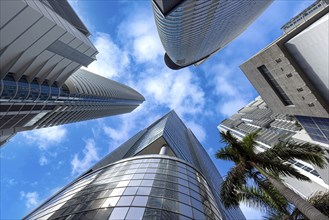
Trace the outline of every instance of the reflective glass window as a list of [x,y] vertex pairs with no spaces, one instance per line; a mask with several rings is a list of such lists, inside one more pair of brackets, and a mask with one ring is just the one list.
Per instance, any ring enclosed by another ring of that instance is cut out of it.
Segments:
[[127,187],[123,194],[124,195],[135,195],[138,189],[138,187]]
[[111,198],[107,198],[101,207],[105,208],[106,207],[114,207],[117,203],[120,197],[109,197]]
[[150,193],[151,187],[140,187],[138,190],[137,195],[149,195]]
[[124,219],[127,213],[129,208],[127,207],[115,207],[117,208],[113,208],[115,209],[113,210],[109,219],[117,220],[120,219]]
[[127,185],[130,186],[139,186],[140,185],[142,180],[131,180],[129,184]]
[[122,195],[125,189],[126,188],[115,188],[112,192],[110,196],[118,196]]
[[131,207],[128,212],[128,213],[126,217],[127,220],[131,220],[130,219],[132,220],[143,219],[143,215],[144,215],[145,208],[143,208]]
[[93,219],[97,220],[98,219],[108,219],[108,218],[111,213],[113,209],[114,208],[100,208],[102,209],[98,209],[97,212],[93,218]]
[[118,187],[123,187],[128,186],[129,182],[130,181],[120,181],[117,186]]
[[192,217],[192,208],[189,206],[185,204],[181,203],[179,203],[179,210],[180,214],[181,214],[185,215],[189,217]]
[[117,206],[130,206],[134,198],[134,196],[122,196],[119,201],[118,200]]
[[185,203],[190,204],[190,197],[182,193],[178,193],[179,199],[180,202],[184,202]]
[[144,180],[141,182],[141,186],[152,186],[153,182],[153,180]]
[[148,197],[146,196],[135,196],[134,200],[132,204],[132,206],[141,206],[145,207],[147,203],[148,199]]
[[153,197],[149,197],[147,204],[148,207],[156,208],[160,208],[162,207],[163,199],[161,198]]

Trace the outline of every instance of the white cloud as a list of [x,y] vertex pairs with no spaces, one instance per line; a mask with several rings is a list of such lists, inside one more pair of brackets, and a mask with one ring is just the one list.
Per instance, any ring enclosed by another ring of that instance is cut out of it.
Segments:
[[236,113],[236,112],[247,104],[249,103],[247,101],[242,99],[236,98],[237,99],[230,100],[218,105],[220,113],[226,116],[230,116]]
[[85,171],[89,168],[90,168],[92,164],[100,159],[98,155],[97,149],[95,145],[95,141],[93,139],[89,139],[85,141],[86,145],[84,149],[83,150],[83,158],[81,159],[80,160],[78,154],[75,154],[73,159],[71,162],[72,172],[71,170],[72,175],[80,174],[81,173]]
[[225,116],[230,116],[235,113],[244,106],[251,100],[255,97],[254,91],[251,85],[243,75],[238,67],[240,61],[236,59],[229,64],[221,63],[216,64],[209,68],[209,71],[206,72],[207,76],[212,79],[209,84],[213,88],[214,100],[218,99],[215,105],[217,112]]
[[112,128],[113,127],[107,126],[103,126],[103,130],[106,135],[112,140],[111,145],[113,146],[117,146],[129,138],[129,133],[132,128],[129,125],[131,121],[132,120],[123,120],[121,124],[120,122],[120,126],[116,126]]
[[47,165],[49,162],[45,155],[42,155],[39,159],[39,165],[42,166]]
[[147,102],[142,105],[132,112],[128,114],[117,116],[114,123],[109,125],[104,121],[98,125],[106,136],[110,139],[109,142],[109,151],[111,151],[118,146],[126,141],[142,128],[147,126],[162,116],[157,113],[156,108],[151,102]]
[[147,77],[141,81],[139,87],[144,95],[148,101],[154,102],[155,105],[160,105],[168,107],[170,109],[174,109],[180,116],[184,116],[186,114],[194,114],[201,113],[204,108],[205,103],[204,92],[199,84],[198,79],[194,77],[192,72],[187,69],[182,70],[178,72],[173,71],[166,69],[152,70]]
[[164,50],[158,35],[152,12],[151,10],[147,10],[139,8],[133,15],[129,17],[123,22],[119,26],[119,34],[121,34],[125,43],[127,43],[126,48],[128,50],[132,49],[131,53],[134,58],[136,62],[140,63],[149,62],[156,62],[161,56],[161,62],[163,62],[162,58],[164,54]]
[[40,200],[39,202],[39,194],[36,192],[27,192],[21,191],[20,193],[21,199],[25,199],[26,200],[25,204],[27,208],[31,208],[34,207],[39,204]]
[[24,137],[30,142],[37,145],[40,149],[45,150],[51,146],[56,145],[64,141],[67,136],[67,130],[65,127],[61,126],[56,126],[54,127],[53,127],[38,129],[30,131],[27,131],[23,133],[23,137]]
[[97,60],[88,66],[87,70],[103,76],[109,78],[113,78],[119,76],[120,74],[124,74],[125,70],[130,63],[129,58],[127,52],[123,51],[119,46],[114,43],[109,35],[105,33],[97,32],[94,40],[94,44],[99,52],[97,56]]
[[208,77],[214,79],[210,81],[210,84],[214,86],[214,90],[215,94],[225,96],[230,96],[230,97],[239,95],[238,94],[238,90],[237,86],[234,85],[234,79],[236,75],[234,72],[234,66],[237,64],[229,65],[222,63],[218,63],[218,64],[211,67],[207,72]]

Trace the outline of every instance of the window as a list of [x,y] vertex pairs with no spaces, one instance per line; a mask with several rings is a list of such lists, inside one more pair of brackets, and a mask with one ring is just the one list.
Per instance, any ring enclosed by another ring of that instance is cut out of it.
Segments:
[[288,78],[292,77],[292,73],[288,73],[287,75],[286,73],[287,78]]
[[109,219],[116,219],[114,220],[120,219],[124,219],[127,213],[129,208],[127,207],[117,207],[119,208],[114,208],[114,210],[113,210],[111,215]]
[[292,105],[293,105],[292,101],[289,98],[285,92],[281,87],[277,81],[275,80],[273,76],[270,72],[265,65],[263,65],[257,68],[264,78],[268,83],[279,98],[285,106]]
[[134,196],[122,196],[117,204],[117,206],[130,206],[134,198]]
[[142,219],[143,217],[143,213],[144,215],[145,208],[137,208],[134,207],[130,208],[128,213],[125,219],[126,219],[130,220],[129,219],[133,220]]

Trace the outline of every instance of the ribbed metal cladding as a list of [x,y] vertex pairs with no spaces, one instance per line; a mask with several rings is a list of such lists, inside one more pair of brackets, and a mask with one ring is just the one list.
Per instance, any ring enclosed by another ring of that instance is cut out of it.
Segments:
[[0,29],[1,33],[0,50],[0,146],[14,134],[20,131],[42,128],[130,112],[136,108],[144,101],[144,97],[132,88],[84,70],[78,70],[82,65],[86,66],[96,59],[97,50],[88,38],[89,32],[66,0],[57,1],[37,0],[29,1],[21,0],[13,1],[0,1]]
[[178,6],[164,16],[162,12],[158,7],[156,3],[152,0],[153,9],[155,20],[160,38],[166,52],[173,62],[182,67],[190,65],[200,61],[222,48],[234,39],[250,25],[270,4],[273,0],[255,1],[250,0],[240,1],[196,0],[182,0]]
[[0,1],[1,18],[0,21],[1,37],[0,46],[0,79],[2,79],[9,73],[13,73],[16,82],[24,77],[29,83],[36,79],[40,85],[45,82],[51,84],[56,83],[61,84],[77,69],[82,66],[87,66],[96,59],[95,56],[98,52],[88,37],[89,33],[74,11],[66,0],[61,1],[61,3],[56,4],[41,0],[27,1],[19,0],[13,1]]
[[77,70],[65,83],[69,90],[70,94],[77,94],[90,95],[100,97],[118,99],[125,99],[130,100],[145,101],[144,97],[135,90],[129,87],[122,84],[101,76],[82,69]]

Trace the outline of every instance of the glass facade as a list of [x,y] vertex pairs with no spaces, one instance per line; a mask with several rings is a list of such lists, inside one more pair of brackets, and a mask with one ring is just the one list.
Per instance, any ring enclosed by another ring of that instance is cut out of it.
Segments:
[[144,97],[136,91],[129,87],[103,77],[84,70],[78,70],[70,76],[63,86],[59,87],[56,83],[50,85],[46,82],[39,84],[36,79],[29,83],[26,76],[22,77],[19,81],[15,81],[14,74],[7,74],[0,82],[0,136],[10,134],[22,130],[29,130],[37,128],[42,128],[108,116],[130,112],[140,105],[144,101]]
[[176,158],[163,155],[147,155],[125,159],[97,170],[82,177],[65,188],[51,199],[45,203],[25,219],[221,219],[212,193],[207,182],[201,173],[192,166],[184,161]]
[[193,64],[197,65],[203,62],[212,55],[224,47],[240,34],[271,4],[272,0],[260,1],[253,1],[249,0],[243,1],[208,1],[186,0],[176,1],[152,0],[153,12],[159,36],[163,46],[166,52],[165,57],[165,62],[169,68],[178,69]]
[[[221,202],[218,190],[223,180],[216,167],[207,153],[191,131],[187,128],[173,110],[155,122],[132,137],[88,170],[79,178],[26,217],[28,219],[105,219],[140,219],[221,219],[225,220],[238,219],[246,219],[240,209],[225,209]],[[162,146],[168,147],[167,155],[159,155]]]
[[293,103],[277,81],[276,80],[269,70],[267,68],[265,65],[263,65],[257,68],[264,78],[268,83],[276,94],[280,99],[285,106],[292,105],[293,105]]
[[303,127],[307,132],[310,137],[315,141],[317,141],[325,144],[329,144],[329,118],[310,117],[306,116],[296,116],[297,119]]

